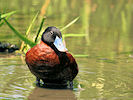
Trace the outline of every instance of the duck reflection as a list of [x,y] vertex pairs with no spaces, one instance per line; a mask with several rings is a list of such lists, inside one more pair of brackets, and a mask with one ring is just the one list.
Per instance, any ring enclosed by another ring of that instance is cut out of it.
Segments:
[[69,89],[49,89],[45,88],[35,87],[35,88],[30,95],[29,94],[28,100],[77,100],[74,94],[73,95],[73,91]]

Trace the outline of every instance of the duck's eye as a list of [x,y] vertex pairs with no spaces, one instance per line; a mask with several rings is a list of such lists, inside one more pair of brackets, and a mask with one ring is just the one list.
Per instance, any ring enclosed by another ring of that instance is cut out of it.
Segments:
[[53,31],[50,31],[51,35],[53,35]]

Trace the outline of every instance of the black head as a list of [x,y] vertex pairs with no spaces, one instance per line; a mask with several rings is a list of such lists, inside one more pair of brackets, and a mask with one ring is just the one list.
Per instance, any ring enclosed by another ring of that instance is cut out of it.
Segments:
[[61,33],[59,29],[55,27],[48,27],[44,32],[42,35],[41,41],[42,39],[42,41],[50,46],[55,50],[55,49],[61,52],[66,52],[67,50],[64,44],[63,45],[62,37]]
[[62,38],[62,37],[61,33],[59,29],[55,27],[50,27],[46,28],[42,35],[42,36],[41,40],[45,43],[50,44],[54,43],[56,36],[60,37],[58,38]]

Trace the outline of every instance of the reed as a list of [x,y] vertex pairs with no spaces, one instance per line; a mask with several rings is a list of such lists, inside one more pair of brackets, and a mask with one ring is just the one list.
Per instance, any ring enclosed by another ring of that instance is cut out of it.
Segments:
[[[29,45],[31,47],[35,46],[37,42],[38,38],[40,35],[41,30],[44,22],[45,18],[43,17],[38,31],[34,42],[28,39],[27,36],[28,36],[32,26],[34,24],[36,17],[37,19],[38,13],[36,14],[31,23],[25,35],[23,35],[14,28],[5,18],[6,17],[15,13],[15,11],[9,13],[8,14],[2,15],[1,19],[2,17],[4,21],[8,26],[14,33],[15,34],[23,41],[25,42],[25,44]],[[78,16],[77,18],[76,18],[70,22],[65,26],[60,30],[62,31],[66,29],[76,22],[79,18]],[[74,33],[73,36],[75,36]],[[23,48],[23,47],[24,46],[20,47]],[[72,35],[71,33],[70,35]],[[79,36],[78,34],[77,36]]]
[[[26,32],[25,37],[29,37],[29,34],[32,27],[35,21],[36,20],[39,13],[38,11],[37,13],[34,17],[28,28]],[[20,51],[23,51],[28,45],[23,42],[25,41],[22,41],[20,49]]]
[[0,14],[0,19],[2,19],[6,17],[10,16],[16,13],[18,11],[13,11],[8,13],[2,14]]
[[35,43],[37,43],[38,39],[39,36],[44,22],[45,21],[45,17],[43,17],[38,31],[35,39]]
[[79,18],[80,17],[76,17],[76,18],[67,24],[67,25],[60,29],[60,31],[62,31],[66,29],[76,22]]
[[8,13],[2,14],[0,12],[0,20],[1,24],[0,22],[0,28],[4,23],[5,22],[1,21],[4,17],[5,18],[8,19],[11,15],[15,14],[17,11],[13,11]]
[[1,12],[0,14],[0,23],[1,21]]
[[66,37],[83,37],[87,35],[83,34],[76,34],[70,33],[72,34],[63,34],[64,39]]
[[8,22],[5,18],[3,19],[8,26],[14,33],[15,34],[23,41],[31,47],[35,46],[37,44],[33,42],[20,33]]

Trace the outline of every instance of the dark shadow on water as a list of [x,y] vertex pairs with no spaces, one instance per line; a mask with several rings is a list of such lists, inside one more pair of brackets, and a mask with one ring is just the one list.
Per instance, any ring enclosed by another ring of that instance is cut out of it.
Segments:
[[33,91],[31,93],[28,98],[28,100],[77,100],[72,90],[68,89],[49,89],[45,88],[35,87]]

